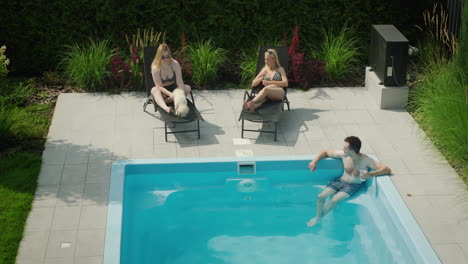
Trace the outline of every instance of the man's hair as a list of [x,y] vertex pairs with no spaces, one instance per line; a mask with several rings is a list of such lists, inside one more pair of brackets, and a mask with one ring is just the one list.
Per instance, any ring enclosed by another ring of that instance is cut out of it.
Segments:
[[349,143],[349,148],[355,152],[355,153],[359,153],[360,151],[361,145],[361,141],[358,137],[354,136],[349,136],[344,139],[344,141]]

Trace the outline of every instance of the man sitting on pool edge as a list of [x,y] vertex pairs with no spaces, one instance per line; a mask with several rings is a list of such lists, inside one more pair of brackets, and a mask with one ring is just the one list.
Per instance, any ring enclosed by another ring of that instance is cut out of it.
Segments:
[[[323,191],[317,196],[316,209],[316,216],[307,222],[307,226],[311,227],[318,223],[322,217],[328,213],[336,207],[338,202],[350,197],[359,190],[364,183],[366,179],[376,176],[390,174],[392,170],[387,166],[376,161],[364,154],[360,153],[361,143],[360,138],[353,136],[351,136],[344,139],[344,146],[343,150],[325,150],[320,152],[314,160],[310,162],[308,166],[311,171],[315,171],[317,163],[320,160],[327,157],[336,158],[341,158],[344,165],[344,171],[343,175],[327,185]],[[328,203],[324,210],[325,199],[332,195],[334,195]],[[371,172],[367,172],[369,168],[375,170]]]

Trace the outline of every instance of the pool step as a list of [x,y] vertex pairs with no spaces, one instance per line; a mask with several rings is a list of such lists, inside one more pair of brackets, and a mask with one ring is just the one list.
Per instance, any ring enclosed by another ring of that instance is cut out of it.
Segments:
[[238,192],[252,192],[263,191],[271,189],[271,187],[270,183],[268,179],[264,177],[261,177],[257,178],[230,178],[226,180],[225,188],[228,190],[235,190]]

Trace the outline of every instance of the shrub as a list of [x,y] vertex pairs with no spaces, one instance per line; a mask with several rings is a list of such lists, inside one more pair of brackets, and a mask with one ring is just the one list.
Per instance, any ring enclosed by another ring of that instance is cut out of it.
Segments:
[[3,91],[7,85],[7,78],[8,70],[7,66],[8,66],[10,62],[8,58],[7,58],[5,54],[6,50],[6,46],[4,45],[0,47],[0,93],[2,89]]
[[293,55],[292,62],[292,71],[295,77],[295,83],[301,88],[305,89],[310,88],[314,85],[318,85],[322,79],[325,74],[324,65],[325,67],[325,62],[311,58],[305,57],[303,53],[297,53]]
[[257,63],[258,53],[258,49],[257,52],[246,52],[244,51],[241,56],[242,60],[242,61],[239,66],[241,70],[241,81],[243,84],[247,84],[252,81],[255,76]]
[[[466,96],[467,81],[457,77],[457,75],[464,74],[461,69],[457,69],[456,64],[452,64],[447,67],[442,67],[431,72],[424,82],[416,86],[411,97],[413,98],[412,104],[416,109],[414,113],[418,121],[429,136],[456,168],[465,166],[465,170],[468,163],[468,105]],[[468,180],[468,173],[465,171],[465,180]]]
[[165,39],[166,32],[155,32],[153,28],[143,29],[141,32],[139,28],[136,34],[133,34],[130,38],[126,33],[125,37],[126,41],[129,46],[130,54],[129,70],[130,74],[129,75],[132,80],[133,87],[138,90],[144,89],[143,57],[144,47],[157,46],[162,43]]
[[143,69],[141,68],[142,64],[131,62],[130,63],[130,70],[133,82],[133,87],[138,90],[142,90],[144,87],[144,78]]
[[55,86],[58,85],[62,84],[62,76],[56,71],[47,71],[43,73],[43,80],[46,84]]
[[9,84],[8,83],[0,87],[0,105],[9,106],[22,107],[26,106],[29,102],[29,98],[34,92],[36,88],[36,84],[34,79],[28,79],[27,81],[21,82],[17,85]]
[[[24,0],[22,1],[4,1],[0,13],[2,38],[11,50],[11,59],[13,64],[10,69],[18,73],[35,73],[39,71],[54,69],[58,60],[57,51],[62,49],[63,45],[71,45],[84,42],[91,33],[95,36],[108,36],[112,43],[121,47],[125,46],[125,34],[131,35],[135,33],[137,28],[153,28],[157,30],[163,29],[167,31],[166,39],[170,41],[177,40],[182,29],[186,32],[188,39],[195,36],[195,29],[206,37],[211,36],[218,46],[231,51],[235,54],[254,45],[259,34],[263,36],[280,36],[296,23],[303,27],[303,39],[318,39],[322,25],[333,26],[341,26],[344,17],[349,17],[357,27],[359,38],[367,42],[370,24],[396,23],[410,29],[416,23],[405,18],[418,18],[420,7],[432,1],[409,1],[402,4],[397,1],[378,0],[371,2],[364,0],[351,1],[347,0],[325,1],[321,0],[301,1],[290,0],[280,1],[246,1],[240,0],[222,1],[192,0],[181,5],[179,1],[158,1],[158,4],[150,4],[145,0],[137,0],[123,4],[117,1],[79,1],[71,0],[43,2],[35,0]],[[175,50],[180,48],[170,45]]]
[[[165,41],[165,37],[166,33],[164,32],[155,32],[153,28],[145,29],[141,32],[140,29],[137,29],[137,33],[132,35],[131,39],[126,33],[125,38],[130,49],[130,53],[134,56],[138,55],[139,58],[142,58],[143,56],[144,47],[154,46],[158,46],[160,44]],[[134,54],[136,50],[137,54]]]
[[14,142],[14,136],[12,130],[13,124],[13,120],[10,118],[11,114],[10,110],[8,110],[6,106],[1,104],[0,105],[0,149],[4,149],[6,146],[10,145],[13,140]]
[[119,50],[120,49],[116,48],[114,57],[111,60],[109,64],[110,69],[111,73],[110,79],[111,83],[112,86],[120,89],[124,89],[129,87],[131,85],[132,81],[132,76],[131,69],[130,65],[125,62],[119,55]]
[[325,69],[327,79],[334,81],[342,79],[348,75],[353,70],[352,66],[359,62],[358,58],[360,54],[358,46],[358,39],[355,33],[345,25],[338,34],[334,34],[331,30],[327,31],[323,31],[323,40],[319,47],[311,50],[312,57],[313,57],[326,62]]
[[68,51],[66,52],[60,64],[63,69],[65,74],[71,82],[77,84],[78,86],[86,91],[96,92],[104,87],[106,79],[110,76],[110,72],[107,68],[108,64],[115,55],[115,51],[108,47],[110,41],[106,40],[96,41],[92,39],[89,39],[89,43],[83,47],[78,45],[67,46]]
[[177,51],[174,53],[174,57],[179,63],[181,67],[182,74],[184,81],[188,81],[192,76],[193,75],[192,68],[192,64],[190,61],[189,55],[187,54],[188,50],[188,45],[186,44],[185,33],[186,32],[182,32],[181,35],[181,48]]
[[204,41],[199,41],[189,46],[189,56],[192,63],[193,77],[194,82],[198,84],[199,86],[204,87],[208,84],[212,83],[216,79],[218,71],[221,65],[226,59],[226,51],[221,48],[215,48],[212,40],[210,39]]
[[[416,119],[428,136],[441,151],[450,163],[450,164],[456,168],[464,180],[468,183],[468,132],[468,87],[468,58],[465,53],[468,49],[468,5],[463,8],[463,16],[460,37],[454,57],[449,61],[444,55],[435,62],[424,71],[423,76],[419,76],[420,82],[416,84],[414,88],[410,90],[410,106]],[[425,60],[420,62],[424,64]]]
[[4,77],[5,79],[8,73],[8,69],[7,66],[8,66],[10,62],[8,58],[7,58],[5,54],[6,50],[6,46],[4,45],[0,47],[0,77],[2,81]]
[[299,53],[299,35],[298,33],[299,29],[297,24],[294,30],[294,34],[288,51],[289,61],[289,65],[288,76],[290,82],[295,83],[300,87],[305,89],[309,88],[313,85],[319,84],[325,73],[324,68],[324,62],[310,58],[305,57],[304,53]]

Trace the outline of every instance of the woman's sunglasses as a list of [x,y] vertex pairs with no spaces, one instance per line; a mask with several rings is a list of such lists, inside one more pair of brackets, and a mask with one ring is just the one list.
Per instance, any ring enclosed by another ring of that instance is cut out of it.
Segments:
[[162,54],[161,59],[168,59],[171,57],[168,55],[163,55]]
[[268,53],[268,54],[273,56],[276,57],[273,51],[270,51],[268,50],[264,53]]

